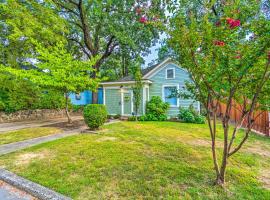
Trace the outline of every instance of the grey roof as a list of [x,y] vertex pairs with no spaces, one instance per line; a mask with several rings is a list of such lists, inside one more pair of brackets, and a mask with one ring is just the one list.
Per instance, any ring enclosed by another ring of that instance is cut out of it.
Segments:
[[[129,76],[126,76],[117,80],[113,81],[109,81],[112,82],[121,82],[130,81],[134,81],[134,77],[131,75],[127,75]],[[160,63],[156,64],[141,70],[142,76],[146,75],[146,74],[158,66]]]

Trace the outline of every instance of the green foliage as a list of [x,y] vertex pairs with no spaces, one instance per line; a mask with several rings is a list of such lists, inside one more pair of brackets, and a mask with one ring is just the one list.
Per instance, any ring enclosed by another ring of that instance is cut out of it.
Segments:
[[103,125],[106,122],[107,118],[107,111],[105,106],[100,104],[90,104],[86,106],[85,107],[83,113],[84,119],[87,125],[90,129],[96,129]]
[[51,9],[51,1],[28,1],[9,0],[5,1],[1,1],[6,3],[0,3],[0,22],[0,64],[2,64],[14,67],[19,67],[29,56],[35,54],[34,46],[31,39],[33,39],[41,43],[46,46],[54,44],[60,41],[66,41],[65,36],[68,32],[67,25],[64,19],[59,16],[55,11]]
[[130,116],[129,118],[128,116],[128,121],[137,121],[137,120],[136,116]]
[[72,108],[73,112],[80,112],[84,110],[84,105],[72,105]]
[[0,100],[0,111],[4,111],[5,110],[5,106],[4,102]]
[[[59,92],[66,96],[66,100],[65,104],[66,108],[66,114],[70,124],[71,120],[68,111],[69,102],[68,101],[68,94],[71,92],[78,92],[86,90],[90,90],[95,91],[98,86],[99,78],[92,79],[90,75],[92,65],[96,62],[97,57],[90,60],[84,61],[76,60],[72,54],[67,51],[66,47],[63,43],[59,42],[56,46],[45,47],[38,43],[34,41],[33,42],[36,46],[35,50],[39,54],[32,59],[38,59],[37,67],[26,70],[22,69],[16,69],[11,67],[1,66],[0,72],[7,73],[11,74],[16,77],[23,80],[29,80],[33,83],[41,87],[48,88]],[[28,94],[28,98],[32,96]]]
[[182,121],[188,123],[204,124],[205,122],[205,117],[201,115],[196,111],[195,110],[191,105],[188,109],[180,107],[179,109],[179,113],[178,118]]
[[137,119],[138,111],[141,103],[142,95],[142,87],[143,89],[142,76],[141,71],[140,64],[141,63],[137,62],[133,70],[133,75],[135,82],[134,86],[132,86],[133,95],[134,101],[135,117],[137,121]]
[[167,116],[166,113],[169,107],[169,103],[167,103],[163,102],[161,98],[158,96],[153,96],[149,102],[147,102],[146,107],[146,115],[140,117],[139,120],[142,121],[163,121],[167,120]]
[[[43,90],[39,96],[38,102],[33,105],[33,108],[38,109],[61,109],[65,108],[65,99],[64,95],[60,92],[59,91],[47,90]],[[69,102],[69,105],[71,105],[71,102]]]
[[119,114],[115,115],[112,117],[115,119],[120,119],[121,115]]

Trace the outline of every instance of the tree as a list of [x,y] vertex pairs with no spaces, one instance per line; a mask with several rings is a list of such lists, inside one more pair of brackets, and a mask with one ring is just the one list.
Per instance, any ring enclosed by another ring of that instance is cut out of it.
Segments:
[[[270,22],[262,11],[261,6],[264,1],[248,0],[250,1],[195,1],[188,4],[182,3],[180,8],[176,11],[169,30],[170,38],[170,45],[177,54],[182,67],[186,68],[190,73],[193,80],[193,84],[188,84],[187,87],[197,99],[203,104],[207,111],[207,117],[212,143],[212,154],[214,167],[216,174],[216,184],[220,185],[224,185],[227,165],[229,158],[239,151],[249,137],[253,125],[256,117],[254,115],[256,110],[269,109],[270,103],[269,93],[270,59],[270,42],[269,38],[270,28]],[[218,105],[221,101],[226,107],[225,113],[221,113],[221,119],[223,130],[223,149],[220,164],[216,149],[217,123],[217,117]],[[242,115],[240,120],[235,124],[230,124],[231,115],[231,110],[236,104],[241,106]],[[238,132],[245,120],[247,124],[243,135]]]
[[75,60],[71,53],[68,53],[63,43],[59,43],[55,46],[48,48],[44,47],[38,43],[36,43],[36,51],[38,54],[33,58],[38,59],[37,67],[30,69],[26,70],[22,69],[17,69],[10,67],[6,67],[2,66],[1,70],[12,74],[24,79],[26,78],[34,83],[46,88],[54,89],[54,90],[62,92],[66,99],[66,103],[65,109],[68,120],[68,123],[72,123],[69,113],[68,108],[68,98],[70,92],[78,92],[83,91],[89,89],[94,91],[98,86],[99,78],[92,79],[89,74],[92,72],[91,68],[98,58],[94,58],[90,60],[85,61],[81,61]]
[[133,70],[133,75],[135,82],[134,86],[132,87],[134,102],[135,114],[136,122],[138,119],[138,111],[141,103],[142,91],[143,84],[142,81],[142,77],[140,65],[137,61]]
[[65,41],[65,36],[68,32],[65,20],[61,18],[58,14],[50,8],[51,3],[48,1],[44,1],[30,0],[26,1],[10,0],[4,0],[0,5],[0,64],[17,68],[21,66],[23,62],[27,60],[30,55],[33,55],[34,51],[34,44],[31,44],[33,40],[37,41],[45,46],[55,45],[58,41]]
[[[80,49],[88,59],[100,55],[93,67],[95,69],[92,73],[92,77],[95,78],[100,69],[101,65],[120,47],[124,46],[133,51],[139,53],[147,50],[159,36],[159,31],[157,28],[157,22],[161,20],[164,16],[163,8],[164,8],[161,0],[142,1],[126,0],[99,1],[97,0],[90,1],[76,0],[53,0],[56,8],[60,16],[66,20],[68,24],[70,33],[67,39]],[[97,93],[93,93],[93,102],[97,103]]]

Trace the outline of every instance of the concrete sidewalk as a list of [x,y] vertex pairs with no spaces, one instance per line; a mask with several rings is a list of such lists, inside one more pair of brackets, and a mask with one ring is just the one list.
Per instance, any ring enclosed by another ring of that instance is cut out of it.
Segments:
[[[29,147],[37,145],[43,143],[55,140],[66,137],[74,135],[81,133],[81,131],[87,129],[87,127],[86,126],[82,126],[82,127],[75,129],[70,130],[62,132],[62,133],[51,135],[35,138],[18,142],[8,144],[0,145],[0,156],[6,154],[19,150]],[[106,125],[121,122],[118,120],[114,120],[106,123],[104,124]]]
[[5,154],[13,152],[19,150],[36,145],[47,142],[70,136],[78,134],[82,131],[81,130],[85,128],[86,127],[82,128],[75,129],[67,131],[65,131],[62,133],[46,136],[35,138],[18,142],[8,144],[0,145],[0,156]]

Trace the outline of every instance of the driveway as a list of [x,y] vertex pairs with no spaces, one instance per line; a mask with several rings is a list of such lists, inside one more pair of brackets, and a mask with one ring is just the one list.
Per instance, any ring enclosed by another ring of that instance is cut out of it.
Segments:
[[[28,128],[39,127],[54,124],[61,122],[64,122],[68,120],[65,118],[57,118],[55,119],[42,120],[28,121],[15,122],[5,123],[0,123],[0,134],[4,132],[7,132],[21,129]],[[73,116],[72,119],[75,120],[79,120],[84,118],[81,116]]]

